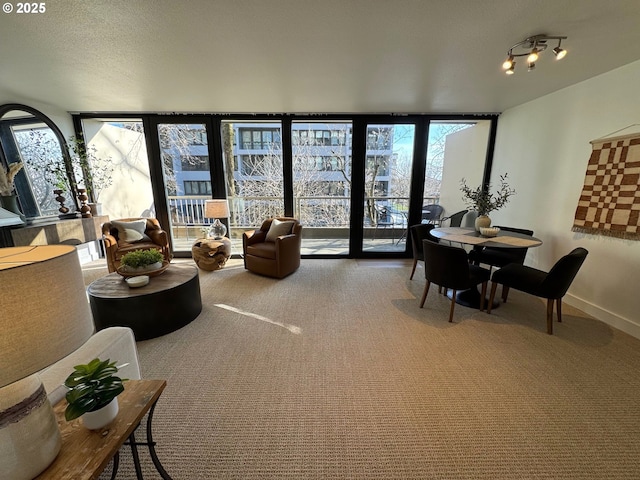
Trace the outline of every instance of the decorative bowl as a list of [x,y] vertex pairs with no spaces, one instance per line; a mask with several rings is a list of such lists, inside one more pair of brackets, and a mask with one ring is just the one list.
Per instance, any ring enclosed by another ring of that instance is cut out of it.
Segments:
[[501,228],[495,227],[480,227],[480,232],[482,236],[490,237],[494,237],[499,233],[500,229]]
[[144,286],[148,284],[151,278],[147,275],[138,275],[140,276],[135,276],[127,278],[125,278],[126,283],[127,283],[130,288],[135,288]]
[[116,271],[117,273],[126,278],[138,276],[146,276],[153,277],[162,274],[169,266],[171,263],[165,260],[160,268],[149,270],[151,269],[144,269],[137,271],[132,271],[128,269],[121,265]]

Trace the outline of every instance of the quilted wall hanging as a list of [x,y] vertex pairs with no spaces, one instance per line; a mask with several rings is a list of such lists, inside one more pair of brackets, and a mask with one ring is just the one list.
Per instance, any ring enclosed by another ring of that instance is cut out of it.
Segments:
[[592,151],[587,168],[583,187],[575,214],[572,231],[598,235],[604,235],[640,241],[640,134],[637,124],[622,130],[636,129],[636,133],[624,135],[611,136],[592,141]]

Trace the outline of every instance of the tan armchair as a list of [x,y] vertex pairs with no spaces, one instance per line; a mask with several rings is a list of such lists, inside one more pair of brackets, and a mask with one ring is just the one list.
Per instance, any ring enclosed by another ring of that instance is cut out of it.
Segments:
[[102,229],[106,260],[109,272],[115,272],[120,265],[121,258],[126,253],[137,250],[159,249],[166,261],[171,261],[172,257],[169,246],[168,235],[161,227],[157,219],[139,217],[137,218],[127,218],[106,222],[102,225]]
[[302,226],[297,219],[289,217],[275,217],[264,221],[259,230],[244,232],[243,237],[244,267],[248,270],[259,274],[276,278],[282,278],[296,271],[300,265],[301,232]]

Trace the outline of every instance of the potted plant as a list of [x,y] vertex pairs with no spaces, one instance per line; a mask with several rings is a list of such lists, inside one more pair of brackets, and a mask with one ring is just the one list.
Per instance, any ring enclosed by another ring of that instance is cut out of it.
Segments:
[[123,379],[115,375],[119,371],[115,361],[110,363],[110,359],[102,361],[98,357],[87,364],[77,365],[64,383],[69,390],[66,395],[67,405],[65,412],[65,418],[68,422],[81,416],[84,425],[89,429],[98,429],[105,426],[115,419],[119,409],[117,400],[117,396],[124,391]]
[[122,271],[129,272],[141,272],[156,270],[162,267],[162,263],[164,258],[161,252],[156,249],[150,249],[148,250],[137,250],[124,254],[121,260],[121,266],[124,267]]
[[95,216],[102,214],[102,204],[98,201],[102,191],[110,187],[113,183],[113,173],[115,166],[111,157],[104,158],[98,155],[98,151],[95,145],[88,146],[81,137],[72,136],[70,139],[70,145],[71,155],[74,160],[80,166],[84,180],[84,185],[86,193],[88,197],[88,205],[91,209],[91,214]]
[[461,190],[463,194],[463,200],[466,206],[474,210],[478,213],[475,223],[475,227],[478,232],[481,227],[489,227],[491,224],[491,220],[488,215],[491,212],[497,210],[505,205],[508,201],[510,197],[516,193],[507,183],[507,173],[500,176],[500,186],[496,193],[490,193],[491,184],[487,185],[486,189],[479,186],[474,189],[468,187],[464,178],[461,181]]

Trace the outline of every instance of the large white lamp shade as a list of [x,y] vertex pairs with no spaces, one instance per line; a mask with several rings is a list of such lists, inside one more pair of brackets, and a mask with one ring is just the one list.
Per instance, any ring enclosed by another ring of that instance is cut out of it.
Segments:
[[12,480],[33,479],[55,459],[61,444],[59,429],[45,390],[36,373],[76,350],[92,335],[94,328],[78,256],[75,247],[64,245],[0,248],[0,478]]

